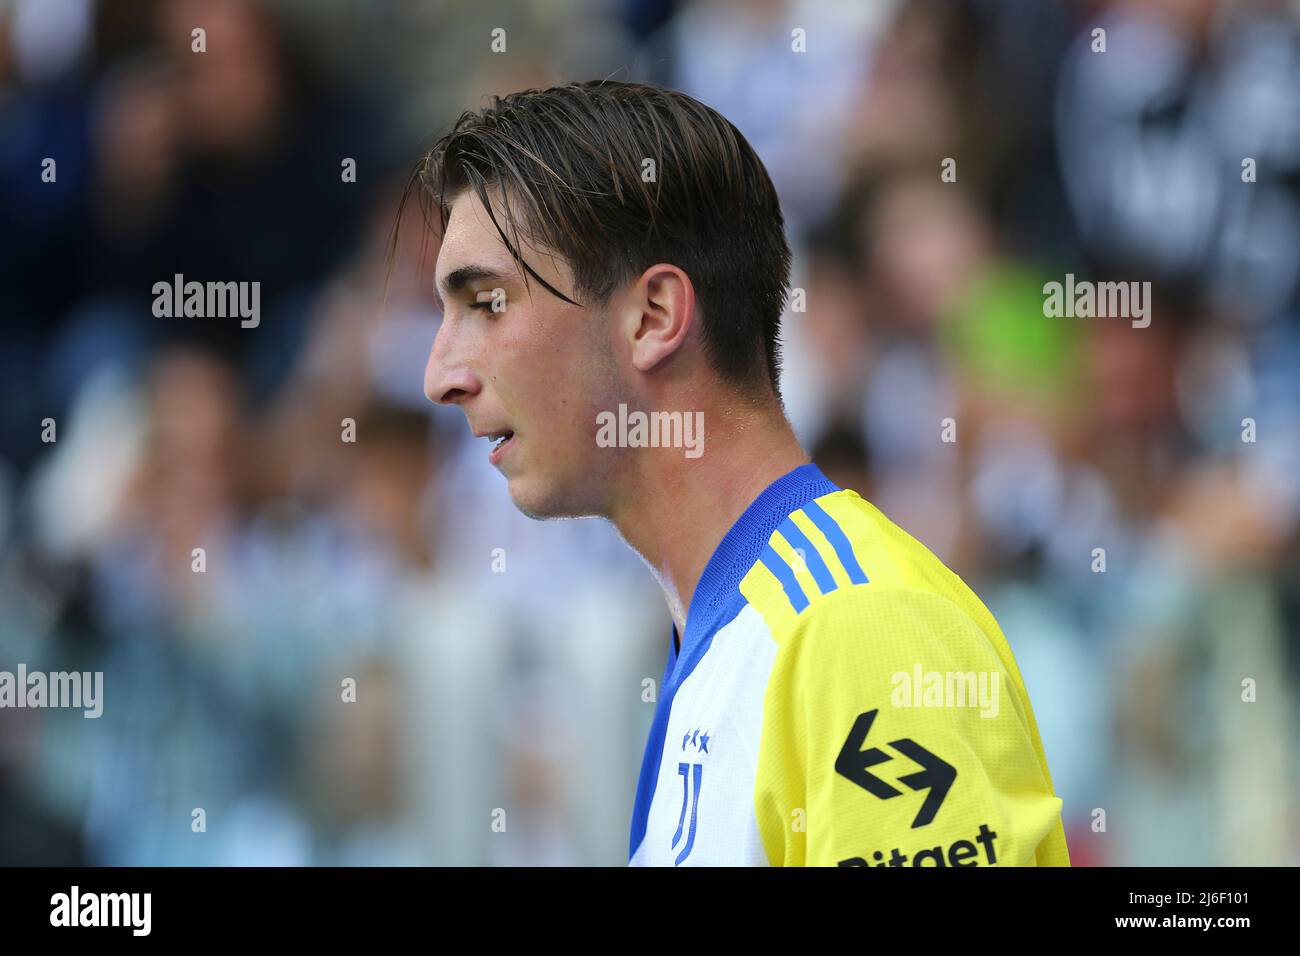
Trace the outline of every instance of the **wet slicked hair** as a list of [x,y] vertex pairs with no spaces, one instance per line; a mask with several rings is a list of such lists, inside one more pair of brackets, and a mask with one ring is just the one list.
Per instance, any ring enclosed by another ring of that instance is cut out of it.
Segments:
[[[658,261],[681,267],[694,284],[706,356],[724,379],[747,390],[771,388],[779,396],[779,328],[789,283],[790,254],[777,195],[766,169],[741,133],[716,111],[685,94],[655,86],[606,80],[571,84],[495,97],[480,111],[466,111],[416,166],[401,203],[417,192],[430,225],[435,215],[445,231],[452,201],[469,189],[478,196],[510,253],[526,275],[563,300],[587,306],[599,304]],[[521,256],[520,238],[561,254],[573,270],[578,303],[547,283]],[[488,197],[494,186],[503,207],[500,221]]]

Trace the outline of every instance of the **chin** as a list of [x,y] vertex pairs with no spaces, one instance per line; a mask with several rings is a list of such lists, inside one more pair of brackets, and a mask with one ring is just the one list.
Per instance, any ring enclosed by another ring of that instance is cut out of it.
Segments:
[[588,502],[577,484],[558,481],[526,480],[522,476],[509,479],[509,494],[516,508],[527,517],[537,520],[588,517],[599,515],[599,509]]

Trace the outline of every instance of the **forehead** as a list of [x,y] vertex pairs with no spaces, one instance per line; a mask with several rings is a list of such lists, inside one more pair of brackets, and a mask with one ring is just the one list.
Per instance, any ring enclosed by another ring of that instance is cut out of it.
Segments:
[[[450,271],[466,266],[480,266],[504,274],[513,274],[517,271],[516,264],[478,196],[472,190],[463,192],[453,199],[447,224],[440,247],[436,273],[440,284]],[[493,211],[504,227],[504,215],[499,206]]]

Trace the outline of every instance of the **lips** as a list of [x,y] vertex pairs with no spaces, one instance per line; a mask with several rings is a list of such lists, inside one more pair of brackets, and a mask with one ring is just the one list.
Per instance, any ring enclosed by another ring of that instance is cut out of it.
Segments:
[[489,457],[490,464],[496,465],[514,444],[515,438],[514,432],[509,429],[503,432],[491,434],[487,437],[495,438]]
[[478,438],[487,438],[493,443],[490,453],[490,461],[494,464],[499,461],[502,455],[508,450],[514,439],[515,435],[514,430],[505,426],[491,428],[475,427],[471,425],[472,434]]

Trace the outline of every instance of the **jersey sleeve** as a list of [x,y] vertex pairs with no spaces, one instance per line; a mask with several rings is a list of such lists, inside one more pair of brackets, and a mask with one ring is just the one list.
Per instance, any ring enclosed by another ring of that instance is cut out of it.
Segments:
[[1068,865],[1059,798],[1055,795],[1029,703],[1018,673],[1009,672],[989,635],[966,612],[941,594],[917,589],[868,587],[838,590],[800,616],[779,642],[765,694],[755,792],[756,816],[769,861],[775,865],[914,866]]

